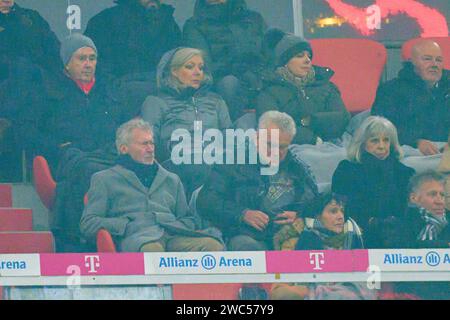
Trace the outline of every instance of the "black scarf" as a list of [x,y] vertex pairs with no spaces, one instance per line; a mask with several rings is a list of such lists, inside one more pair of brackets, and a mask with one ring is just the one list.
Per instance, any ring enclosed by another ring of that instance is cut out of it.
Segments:
[[140,181],[146,188],[150,188],[153,182],[158,170],[158,166],[154,163],[149,165],[150,164],[145,164],[139,163],[134,160],[127,154],[123,155],[120,155],[116,163],[117,164],[135,173]]

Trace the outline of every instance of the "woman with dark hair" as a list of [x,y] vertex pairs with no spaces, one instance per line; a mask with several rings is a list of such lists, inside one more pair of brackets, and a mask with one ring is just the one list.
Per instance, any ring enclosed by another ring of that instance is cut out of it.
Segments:
[[[337,195],[328,193],[316,198],[304,212],[307,217],[305,219],[305,227],[299,238],[296,246],[296,250],[347,250],[360,249],[364,248],[361,230],[354,220],[345,216],[345,204],[344,199]],[[318,284],[314,283],[308,284],[284,284],[274,284],[271,291],[271,298],[275,300],[284,299],[296,300],[299,299],[321,300],[325,299],[342,300],[352,300],[375,299],[375,294],[369,291],[362,285],[355,283],[350,283]]]
[[262,75],[263,89],[257,99],[256,107],[257,117],[269,110],[276,110],[287,113],[293,117],[297,125],[297,134],[293,142],[297,144],[315,144],[321,141],[326,141],[340,138],[351,117],[345,107],[338,89],[330,80],[334,73],[331,69],[312,65],[313,52],[311,46],[306,40],[291,34],[286,34],[277,37],[277,41],[273,42],[274,50],[273,54],[275,70]]
[[386,247],[389,241],[393,241],[398,234],[395,230],[398,225],[396,219],[402,216],[407,206],[407,188],[410,177],[414,174],[414,170],[401,163],[402,151],[398,141],[397,131],[394,125],[387,119],[375,116],[370,116],[362,124],[353,137],[347,149],[348,159],[340,162],[332,178],[332,191],[347,198],[347,214],[358,222],[364,231],[367,247]]
[[231,127],[231,122],[226,103],[220,96],[210,91],[212,83],[212,78],[204,61],[204,55],[200,50],[192,48],[178,48],[165,53],[158,66],[157,73],[158,96],[148,96],[141,109],[143,119],[150,123],[153,127],[157,159],[161,162],[167,160],[168,169],[178,174],[185,185],[188,194],[201,185],[206,170],[204,165],[194,165],[193,154],[203,150],[193,150],[189,156],[192,165],[183,166],[183,173],[180,166],[176,166],[170,161],[172,148],[182,142],[178,141],[172,141],[172,135],[176,129],[184,129],[194,137],[194,131],[200,130],[201,134],[208,129],[225,129]]

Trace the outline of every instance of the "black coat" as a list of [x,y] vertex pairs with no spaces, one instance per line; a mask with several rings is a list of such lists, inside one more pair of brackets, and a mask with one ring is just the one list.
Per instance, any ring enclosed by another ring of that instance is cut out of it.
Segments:
[[106,9],[95,16],[90,20],[85,31],[85,35],[90,37],[95,43],[100,57],[98,66],[100,73],[109,73],[119,77],[129,74],[154,72],[163,54],[181,44],[182,34],[173,17],[174,7],[162,3],[159,9],[153,9],[147,10],[136,1],[120,0],[116,6]]
[[122,123],[122,109],[118,100],[114,97],[113,88],[107,79],[99,78],[87,96],[74,81],[62,73],[57,78],[44,73],[41,78],[41,82],[26,90],[24,96],[17,119],[17,126],[20,130],[19,135],[33,153],[43,154],[51,160],[57,159],[59,152],[59,145],[71,141],[71,146],[86,152],[102,149],[111,149],[114,144],[116,128]]
[[22,8],[16,2],[8,15],[0,13],[0,81],[8,78],[10,71],[10,64],[21,58],[44,69],[53,71],[62,69],[62,64],[59,54],[60,43],[55,35],[51,30],[47,22],[34,10]]
[[447,141],[450,128],[450,83],[449,79],[450,73],[448,70],[443,70],[443,74],[441,79],[438,83],[437,87],[429,89],[424,81],[415,73],[412,63],[407,62],[400,71],[398,77],[382,85],[378,88],[377,95],[372,110],[372,114],[382,116],[387,118],[397,127],[400,143],[410,145],[416,147],[418,139],[425,139],[433,141]]
[[408,192],[407,189],[410,177],[414,174],[414,170],[402,164],[392,155],[385,160],[378,160],[375,157],[364,152],[362,158],[362,163],[357,163],[346,160],[341,161],[333,175],[332,182],[332,191],[347,198],[346,209],[346,215],[351,217],[360,225],[362,229],[367,230],[370,218],[375,218],[381,221],[391,216],[397,217],[401,217],[406,209]]
[[[329,140],[339,138],[343,133],[350,119],[350,115],[346,109],[338,89],[330,80],[334,73],[330,68],[326,68],[314,66],[316,73],[316,81],[306,86],[302,91],[276,73],[268,73],[263,76],[263,89],[258,96],[256,105],[257,117],[261,116],[265,112],[271,110],[277,110],[281,112],[285,112],[292,116],[297,126],[297,134],[293,142],[297,144],[315,144],[316,140],[318,136],[325,140]],[[301,126],[301,119],[311,115],[311,121],[310,126],[306,127]]]
[[[197,200],[197,208],[201,216],[224,232],[225,237],[231,237],[242,233],[259,238],[263,237],[257,230],[249,227],[241,221],[244,209],[261,210],[262,204],[261,191],[268,182],[268,176],[261,175],[261,166],[257,164],[251,165],[238,165],[218,165],[214,166],[209,178],[204,185],[199,194]],[[300,212],[306,203],[318,195],[317,186],[311,174],[304,163],[299,159],[295,158],[290,152],[281,164],[280,170],[287,170],[288,174],[293,180],[295,191],[295,206],[292,210]]]
[[208,61],[208,65],[216,81],[226,75],[232,74],[240,78],[244,73],[255,65],[261,62],[261,47],[266,25],[262,16],[258,13],[247,9],[246,0],[228,0],[226,4],[222,5],[207,5],[205,0],[197,0],[195,5],[194,16],[186,21],[183,29],[184,45],[200,49],[206,53]]

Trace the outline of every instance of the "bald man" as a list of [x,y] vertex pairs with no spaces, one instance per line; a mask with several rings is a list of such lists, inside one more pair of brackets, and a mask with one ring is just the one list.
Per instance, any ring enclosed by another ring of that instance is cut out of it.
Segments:
[[396,78],[385,83],[378,88],[377,96],[372,109],[372,114],[384,116],[394,123],[398,131],[400,143],[412,146],[419,149],[425,155],[433,155],[441,152],[434,142],[444,142],[448,140],[450,125],[450,104],[449,71],[443,69],[443,57],[441,49],[438,44],[430,40],[421,40],[412,49],[411,60],[406,62]]

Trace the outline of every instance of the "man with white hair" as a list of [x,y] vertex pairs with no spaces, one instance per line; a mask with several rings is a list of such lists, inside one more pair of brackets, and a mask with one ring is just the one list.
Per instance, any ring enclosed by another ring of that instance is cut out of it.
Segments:
[[190,213],[185,196],[183,185],[178,177],[161,167],[154,159],[155,149],[152,130],[149,124],[141,119],[132,119],[118,128],[116,136],[116,146],[120,156],[114,167],[97,173],[93,175],[88,195],[88,201],[83,214],[80,225],[82,234],[89,240],[94,242],[97,233],[101,228],[109,231],[115,239],[121,251],[132,252],[194,251],[218,251],[223,250],[223,244],[206,233],[196,232],[196,219]]
[[380,115],[389,119],[397,127],[400,143],[416,147],[425,155],[433,155],[441,152],[435,142],[447,142],[450,126],[450,118],[449,71],[443,69],[443,57],[441,49],[436,42],[429,40],[421,40],[412,47],[411,61],[405,62],[404,66],[400,71],[398,77],[380,86],[378,90],[376,99],[372,109],[372,114]]
[[[299,216],[305,203],[315,197],[318,193],[316,184],[305,164],[288,150],[296,131],[295,121],[288,114],[275,111],[268,111],[261,116],[259,120],[257,139],[248,143],[257,145],[259,156],[256,164],[235,164],[217,165],[213,168],[210,176],[202,188],[197,199],[197,209],[202,217],[221,230],[228,241],[228,249],[234,251],[251,251],[272,249],[274,236],[283,226],[293,224]],[[279,169],[273,171],[271,175],[262,175],[262,168],[267,167],[264,163],[267,158],[274,158]],[[273,154],[261,152],[266,146],[268,150],[278,153],[276,158]],[[263,130],[267,130],[267,140],[262,138]]]
[[79,222],[83,208],[83,198],[89,187],[89,182],[93,173],[107,168],[113,164],[117,156],[114,146],[114,137],[116,129],[123,120],[122,113],[124,108],[118,99],[111,80],[103,76],[97,76],[96,71],[98,52],[95,44],[91,39],[78,33],[74,33],[62,41],[60,52],[64,67],[56,75],[45,73],[35,85],[34,91],[25,97],[27,101],[18,118],[20,123],[20,137],[27,143],[26,148],[31,159],[36,154],[44,155],[50,164],[53,175],[57,181],[56,198],[53,208],[54,214],[50,225],[55,234],[58,251],[76,252],[83,249],[79,249]]

